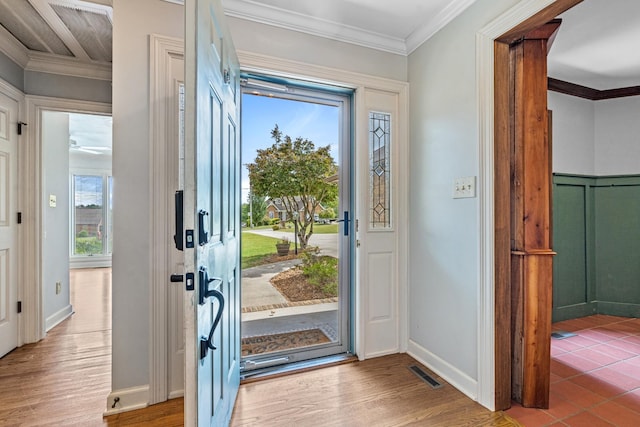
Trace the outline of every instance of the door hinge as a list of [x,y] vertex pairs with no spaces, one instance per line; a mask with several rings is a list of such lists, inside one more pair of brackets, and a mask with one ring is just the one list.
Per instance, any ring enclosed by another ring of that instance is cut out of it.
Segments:
[[22,311],[22,301],[18,301],[17,304],[17,313],[21,313]]
[[17,224],[21,224],[22,222],[22,214],[21,212],[17,212]]
[[22,132],[23,126],[27,126],[27,124],[21,121],[17,123],[17,131],[18,135],[22,135]]

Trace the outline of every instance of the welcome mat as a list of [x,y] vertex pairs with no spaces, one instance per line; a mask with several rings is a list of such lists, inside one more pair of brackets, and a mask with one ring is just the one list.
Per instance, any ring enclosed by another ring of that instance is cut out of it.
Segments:
[[302,347],[306,347],[331,342],[330,338],[320,329],[313,329],[268,335],[243,338],[241,340],[241,352],[243,356],[267,353]]

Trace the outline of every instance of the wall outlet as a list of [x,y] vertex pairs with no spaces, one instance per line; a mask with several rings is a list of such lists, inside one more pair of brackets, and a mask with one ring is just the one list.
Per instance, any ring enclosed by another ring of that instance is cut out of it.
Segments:
[[56,295],[61,293],[62,291],[62,283],[60,282],[56,282]]
[[54,195],[49,195],[49,207],[54,208],[56,207],[57,203],[57,197]]
[[476,179],[475,175],[470,177],[462,177],[454,179],[454,187],[453,198],[471,198],[476,197]]

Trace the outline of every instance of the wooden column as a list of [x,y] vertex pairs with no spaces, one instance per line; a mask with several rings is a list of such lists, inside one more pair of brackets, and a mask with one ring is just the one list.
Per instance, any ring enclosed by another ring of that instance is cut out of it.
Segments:
[[548,50],[560,23],[558,19],[526,34],[523,40],[511,47],[511,55],[515,78],[513,82],[514,99],[513,136],[511,146],[511,251],[512,351],[512,398],[526,407],[548,408],[549,399],[550,351],[552,292],[552,259],[555,254],[551,248],[551,174],[547,105],[547,78],[546,59]]

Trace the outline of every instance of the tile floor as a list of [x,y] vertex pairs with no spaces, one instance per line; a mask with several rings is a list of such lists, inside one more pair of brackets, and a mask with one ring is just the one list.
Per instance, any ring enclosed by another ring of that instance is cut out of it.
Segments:
[[605,426],[632,427],[640,426],[640,319],[635,319],[602,315],[595,315],[587,317],[560,322],[553,325],[553,331],[566,331],[576,333],[575,337],[551,340],[551,368],[550,409],[544,410],[523,408],[516,403],[506,413],[526,427],[548,426],[595,427]]

